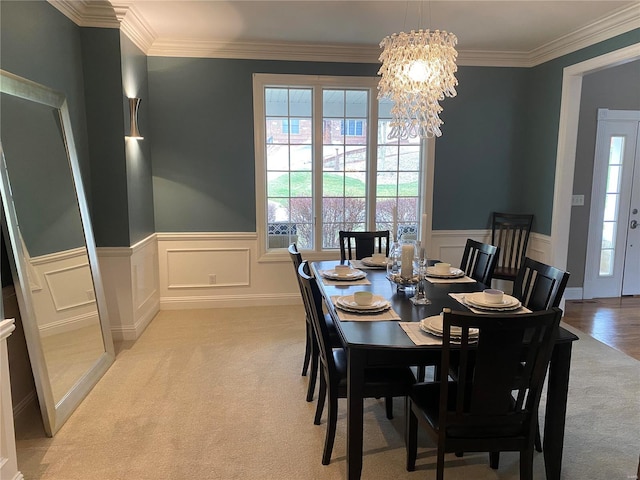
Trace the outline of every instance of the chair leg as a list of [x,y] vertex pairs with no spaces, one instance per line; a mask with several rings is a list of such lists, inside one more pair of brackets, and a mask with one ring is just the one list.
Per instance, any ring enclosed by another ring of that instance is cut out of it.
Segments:
[[424,382],[426,374],[426,367],[423,365],[419,365],[417,368],[417,381],[420,382]]
[[533,480],[533,448],[528,448],[525,450],[520,452],[520,480]]
[[413,412],[411,406],[411,399],[406,396],[405,411],[405,417],[406,421],[405,436],[406,460],[406,467],[407,471],[415,471],[415,466],[417,454],[417,418]]
[[312,348],[313,334],[311,326],[307,320],[306,325],[306,338],[305,353],[301,375],[306,377],[312,354]]
[[535,447],[536,451],[541,452],[543,451],[541,436],[539,421],[536,421],[536,430],[535,443]]
[[385,401],[386,413],[387,419],[393,419],[393,397],[385,397]]
[[311,361],[311,370],[309,378],[307,394],[306,399],[307,402],[311,402],[313,399],[316,384],[317,380],[317,374],[319,366],[319,353],[317,344],[314,339],[312,344]]
[[500,452],[491,452],[489,453],[490,459],[490,467],[493,469],[498,469],[499,467]]
[[320,382],[318,398],[315,417],[314,420],[314,424],[320,425],[321,421],[322,414],[324,407],[325,400],[327,392],[327,388],[325,376],[324,371],[320,371]]
[[445,454],[444,441],[441,442],[439,441],[437,453],[436,476],[436,480],[444,480],[444,466]]
[[336,393],[331,388],[330,384],[327,389],[327,393],[329,398],[328,409],[328,415],[327,428],[325,440],[325,445],[323,453],[322,464],[327,465],[330,463],[335,436],[337,420],[338,400]]

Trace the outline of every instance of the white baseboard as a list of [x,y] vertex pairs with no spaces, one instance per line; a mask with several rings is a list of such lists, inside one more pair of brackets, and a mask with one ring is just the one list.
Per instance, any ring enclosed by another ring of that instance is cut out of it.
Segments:
[[162,297],[160,304],[160,310],[198,309],[217,308],[223,308],[245,306],[268,306],[295,305],[303,303],[299,292],[294,293],[277,295],[261,294],[236,295],[189,297]]

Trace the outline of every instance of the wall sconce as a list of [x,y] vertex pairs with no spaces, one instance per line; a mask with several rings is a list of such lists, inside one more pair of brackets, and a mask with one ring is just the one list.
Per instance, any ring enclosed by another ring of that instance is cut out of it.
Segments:
[[140,140],[144,138],[139,132],[137,119],[138,119],[138,112],[141,98],[129,98],[130,116],[130,134],[125,137],[127,138],[131,138]]

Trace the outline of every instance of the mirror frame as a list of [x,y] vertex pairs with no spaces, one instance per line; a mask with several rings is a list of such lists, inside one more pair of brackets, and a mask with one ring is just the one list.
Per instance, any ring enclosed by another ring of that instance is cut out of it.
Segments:
[[98,261],[92,228],[71,127],[71,122],[68,105],[64,94],[0,69],[0,94],[7,94],[57,109],[59,114],[71,174],[75,189],[93,283],[104,348],[103,352],[93,364],[62,397],[57,403],[55,402],[34,310],[27,270],[27,266],[18,228],[16,213],[11,194],[11,186],[4,154],[0,138],[0,185],[3,207],[2,223],[6,241],[12,250],[9,254],[22,321],[45,431],[48,436],[53,436],[60,428],[104,374],[115,360],[115,356],[104,292]]

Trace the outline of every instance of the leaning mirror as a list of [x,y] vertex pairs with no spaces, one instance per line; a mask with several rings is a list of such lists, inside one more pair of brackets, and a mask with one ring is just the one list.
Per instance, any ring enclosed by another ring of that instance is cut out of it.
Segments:
[[3,207],[3,232],[13,254],[10,259],[21,315],[45,430],[49,436],[53,436],[113,362],[114,354],[94,241],[71,128],[69,112],[65,95],[0,69],[0,184]]

